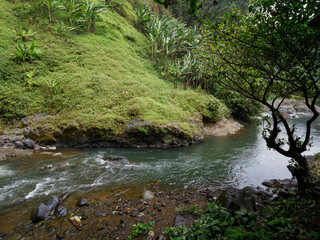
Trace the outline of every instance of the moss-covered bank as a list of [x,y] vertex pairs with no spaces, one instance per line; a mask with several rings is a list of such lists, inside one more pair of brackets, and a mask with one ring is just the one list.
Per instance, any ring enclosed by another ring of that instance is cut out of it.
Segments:
[[[198,134],[204,120],[214,122],[228,115],[228,109],[215,98],[199,91],[174,89],[173,84],[161,79],[157,70],[150,60],[150,51],[147,39],[135,29],[135,16],[133,6],[126,1],[116,12],[109,9],[107,13],[100,14],[103,21],[96,23],[96,34],[90,33],[73,33],[69,30],[58,32],[54,24],[49,22],[46,11],[39,11],[39,6],[31,1],[11,1],[5,0],[0,2],[0,107],[0,117],[6,121],[28,117],[24,127],[29,127],[26,134],[38,141],[52,142],[59,141],[61,137],[68,139],[83,137],[84,139],[97,141],[102,140],[125,138],[129,142],[135,141],[137,136],[153,134],[157,131],[162,136],[167,133],[175,138],[182,137],[192,139]],[[34,40],[35,48],[41,51],[40,57],[28,62],[19,62],[11,57],[17,46],[16,40],[20,24],[25,31],[31,30],[34,34],[29,38]],[[128,134],[127,128],[132,121],[138,121],[149,124],[139,126],[135,129],[136,135]],[[64,12],[56,9],[55,13],[56,19],[68,22]],[[176,130],[171,130],[174,125]]]

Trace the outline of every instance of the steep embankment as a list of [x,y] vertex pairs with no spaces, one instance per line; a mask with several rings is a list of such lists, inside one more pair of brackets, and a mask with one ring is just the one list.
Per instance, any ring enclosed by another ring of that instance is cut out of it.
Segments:
[[[157,70],[150,60],[150,51],[147,39],[135,29],[135,16],[132,5],[125,1],[117,12],[109,9],[107,13],[100,14],[103,21],[96,23],[96,33],[73,33],[65,27],[59,28],[49,21],[47,13],[31,1],[16,3],[4,0],[0,2],[0,113],[1,120],[23,119],[24,135],[40,142],[50,143],[59,142],[66,146],[91,144],[95,142],[104,142],[103,146],[119,145],[132,146],[157,146],[186,145],[201,138],[201,130],[204,120],[214,122],[229,114],[227,108],[213,97],[193,90],[184,90],[174,89],[173,84],[161,79]],[[27,39],[28,47],[33,39],[37,50],[41,51],[40,57],[30,61],[22,62],[12,57],[18,46],[16,39],[23,34],[19,33],[20,23],[23,30],[34,32]],[[68,21],[63,11],[54,10],[56,20]]]

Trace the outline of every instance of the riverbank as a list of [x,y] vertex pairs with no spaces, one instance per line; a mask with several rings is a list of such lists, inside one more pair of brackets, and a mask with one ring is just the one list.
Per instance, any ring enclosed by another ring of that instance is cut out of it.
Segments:
[[286,199],[294,196],[293,192],[297,190],[297,183],[289,179],[284,180],[271,180],[263,184],[268,188],[257,188],[247,187],[240,190],[234,188],[224,189],[213,187],[198,189],[172,189],[165,187],[158,181],[143,185],[131,185],[120,187],[68,194],[62,194],[54,209],[47,215],[46,220],[31,220],[37,205],[39,206],[42,201],[38,199],[29,204],[23,203],[24,208],[13,212],[1,214],[0,239],[86,239],[127,239],[135,225],[139,222],[145,224],[152,222],[152,228],[142,234],[142,239],[167,239],[163,233],[166,227],[190,226],[206,212],[194,210],[199,209],[205,209],[206,203],[214,202],[226,208],[229,212],[234,213],[242,208],[256,212],[260,215],[270,202],[280,197]]

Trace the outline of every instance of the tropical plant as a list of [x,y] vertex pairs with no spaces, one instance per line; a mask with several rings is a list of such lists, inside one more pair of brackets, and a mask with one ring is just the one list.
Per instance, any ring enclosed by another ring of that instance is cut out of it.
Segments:
[[105,1],[102,1],[98,3],[93,2],[89,0],[86,0],[80,7],[82,11],[82,17],[80,21],[84,21],[82,22],[85,23],[86,30],[89,34],[89,32],[95,33],[95,23],[101,19],[98,14],[100,13],[104,13],[106,12],[106,8]]
[[60,1],[62,0],[36,0],[36,3],[43,7],[48,13],[50,23],[51,22],[55,21],[54,14],[54,9],[58,7],[59,5],[60,7]]
[[146,24],[150,21],[151,15],[149,8],[151,7],[147,6],[143,8],[142,7],[141,5],[137,5],[135,9],[137,17],[137,27],[139,31],[143,32],[146,27]]
[[196,60],[192,51],[196,49],[197,44],[200,40],[200,36],[196,28],[190,28],[178,20],[172,17],[158,16],[150,14],[147,7],[143,8],[137,6],[136,10],[138,18],[137,23],[138,28],[148,36],[150,42],[153,61],[159,64],[162,76],[166,78],[172,77],[176,88],[178,81],[182,82],[185,88],[191,86],[196,88],[201,85],[206,85],[201,83],[202,77],[202,72],[198,71],[201,67],[201,62]]
[[36,33],[29,29],[28,31],[27,31],[23,29],[22,24],[20,24],[19,27],[18,31],[16,33],[16,39],[15,37],[16,42],[18,41],[22,42],[26,42],[27,40],[31,40],[31,39],[34,35]]
[[35,44],[33,39],[30,43],[26,43],[18,40],[16,44],[14,52],[11,55],[11,57],[19,61],[24,63],[28,61],[32,61],[39,57],[41,52],[39,49],[36,49]]

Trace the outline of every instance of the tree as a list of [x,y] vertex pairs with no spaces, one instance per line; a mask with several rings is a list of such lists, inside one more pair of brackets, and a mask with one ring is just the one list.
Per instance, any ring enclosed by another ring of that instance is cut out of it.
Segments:
[[[316,101],[320,96],[319,84],[320,54],[319,50],[320,44],[320,31],[306,25],[315,12],[320,10],[318,1],[300,0],[252,0],[248,12],[236,12],[225,15],[222,23],[218,24],[209,23],[204,26],[202,31],[205,37],[200,48],[200,57],[206,64],[206,69],[216,76],[223,85],[238,92],[247,98],[255,100],[270,109],[272,121],[268,121],[264,126],[263,135],[268,147],[287,157],[291,158],[293,162],[288,167],[292,174],[297,178],[299,191],[303,192],[307,189],[312,189],[311,177],[306,158],[302,154],[310,146],[311,138],[311,125],[319,115],[316,109]],[[310,109],[312,115],[306,122],[306,132],[304,136],[297,136],[295,132],[295,126],[289,124],[279,109],[285,99],[293,95],[298,95],[302,97],[306,106]],[[280,125],[284,131],[287,139],[282,138],[280,134],[281,130]],[[274,96],[273,101],[270,101],[270,96]]]

